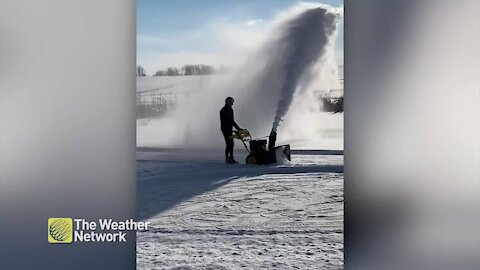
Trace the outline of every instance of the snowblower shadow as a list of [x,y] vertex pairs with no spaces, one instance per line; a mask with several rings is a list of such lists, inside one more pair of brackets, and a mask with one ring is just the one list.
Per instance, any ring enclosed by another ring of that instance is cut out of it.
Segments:
[[236,179],[257,177],[269,174],[290,174],[327,172],[334,173],[343,173],[343,165],[313,165],[307,166],[283,165],[262,165],[264,166],[236,164],[238,165],[227,165],[220,162],[218,158],[209,159],[207,158],[190,160],[173,158],[171,155],[164,155],[157,152],[157,157],[146,160],[137,158],[137,174],[138,178],[137,185],[137,208],[138,218],[143,220],[149,218],[167,210],[184,201],[201,194],[212,191],[221,187]]

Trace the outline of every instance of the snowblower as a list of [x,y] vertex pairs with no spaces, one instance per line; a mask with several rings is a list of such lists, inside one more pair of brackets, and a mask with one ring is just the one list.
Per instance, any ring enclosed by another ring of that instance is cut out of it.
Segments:
[[[290,145],[275,146],[277,134],[276,132],[272,131],[268,137],[268,141],[264,137],[259,139],[252,139],[250,132],[246,128],[233,133],[232,137],[241,140],[249,154],[246,158],[246,164],[265,165],[275,163],[280,163],[286,160],[291,161]],[[249,144],[249,148],[247,147],[247,143]],[[267,149],[267,142],[269,144]]]

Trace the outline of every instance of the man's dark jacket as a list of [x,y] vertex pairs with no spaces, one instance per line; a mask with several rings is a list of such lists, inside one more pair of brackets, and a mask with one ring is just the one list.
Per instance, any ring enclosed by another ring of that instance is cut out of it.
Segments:
[[221,129],[223,133],[231,133],[234,127],[238,130],[242,129],[235,123],[234,118],[234,113],[232,108],[228,106],[224,106],[220,111]]

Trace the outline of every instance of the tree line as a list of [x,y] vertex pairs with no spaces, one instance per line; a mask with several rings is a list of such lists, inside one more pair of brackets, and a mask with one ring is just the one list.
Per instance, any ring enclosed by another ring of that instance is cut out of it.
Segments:
[[[190,75],[210,75],[210,74],[226,72],[227,70],[226,66],[222,66],[216,70],[213,66],[201,64],[197,64],[195,65],[185,65],[180,68],[173,67],[169,67],[166,69],[161,69],[156,71],[153,76],[169,76]],[[137,70],[136,74],[138,77],[142,77],[146,76],[145,69],[140,65],[138,65],[136,70]]]

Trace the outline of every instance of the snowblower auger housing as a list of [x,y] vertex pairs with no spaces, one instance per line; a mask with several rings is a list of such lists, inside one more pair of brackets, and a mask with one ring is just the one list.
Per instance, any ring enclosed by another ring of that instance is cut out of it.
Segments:
[[[268,141],[265,139],[252,139],[249,131],[245,129],[235,132],[232,138],[240,139],[249,153],[246,159],[246,164],[266,165],[269,164],[282,162],[286,160],[291,161],[290,145],[275,146],[277,133],[272,131],[269,137]],[[246,142],[250,143],[249,144],[249,150],[247,146]],[[268,142],[268,148],[266,147]]]

